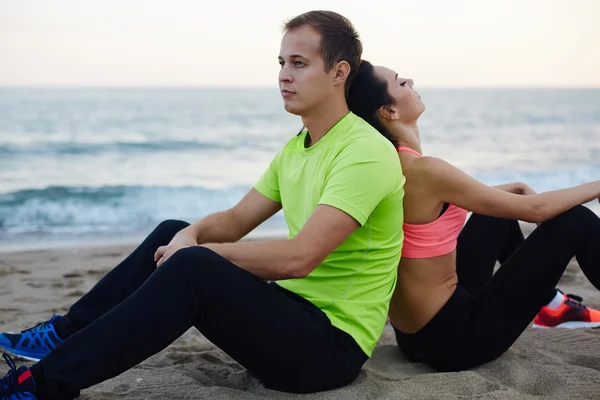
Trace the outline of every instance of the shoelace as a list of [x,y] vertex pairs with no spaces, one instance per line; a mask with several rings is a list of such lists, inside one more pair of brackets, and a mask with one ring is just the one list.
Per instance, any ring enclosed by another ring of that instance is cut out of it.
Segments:
[[32,327],[28,329],[22,331],[21,333],[24,333],[32,331],[39,331],[50,324],[51,320],[46,321],[40,322],[39,323]]
[[13,358],[4,352],[3,357],[6,361],[10,369],[10,370],[6,376],[0,379],[0,396],[7,396],[11,394],[14,389],[15,391],[17,379],[17,369],[16,364]]
[[582,304],[583,298],[579,296],[571,294],[566,294],[567,298],[565,301],[565,303],[573,307],[580,309],[586,309],[587,307]]

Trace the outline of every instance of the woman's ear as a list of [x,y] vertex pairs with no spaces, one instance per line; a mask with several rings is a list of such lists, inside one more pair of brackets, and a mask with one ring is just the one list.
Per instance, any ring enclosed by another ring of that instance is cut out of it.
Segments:
[[386,105],[388,106],[383,106],[378,109],[380,117],[386,120],[395,120],[399,119],[399,115],[397,111],[393,105]]

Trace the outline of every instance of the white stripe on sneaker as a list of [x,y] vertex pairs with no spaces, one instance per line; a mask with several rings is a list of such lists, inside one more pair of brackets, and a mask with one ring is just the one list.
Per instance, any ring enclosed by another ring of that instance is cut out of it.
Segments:
[[569,329],[588,328],[600,328],[600,322],[590,322],[574,321],[570,321],[558,325],[553,327],[551,326],[547,326],[539,325],[534,323],[531,328],[539,328],[543,329],[552,328],[565,328]]

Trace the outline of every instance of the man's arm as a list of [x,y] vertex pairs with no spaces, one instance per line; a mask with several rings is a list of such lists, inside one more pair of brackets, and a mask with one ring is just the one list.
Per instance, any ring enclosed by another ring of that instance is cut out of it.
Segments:
[[236,242],[246,235],[281,209],[281,204],[267,198],[254,189],[251,189],[235,206],[227,210],[211,214],[195,222],[184,230],[194,237],[198,244],[209,243],[223,243]]
[[243,269],[265,280],[279,280],[305,277],[313,270],[349,236],[359,227],[359,223],[352,217],[337,208],[325,205],[318,205],[313,213],[301,230],[295,238],[289,239],[236,243],[210,243],[203,246],[214,251]]
[[254,229],[281,209],[281,204],[264,196],[252,188],[249,193],[240,200],[237,205],[230,209],[211,214],[195,222],[177,233],[168,245],[159,247],[156,251],[154,258],[158,266],[162,265],[167,259],[179,249],[209,242],[224,243],[237,241]]
[[[400,165],[396,152],[387,142],[365,138],[351,143],[335,159],[326,180],[326,184],[317,206],[308,220],[294,239],[230,244],[209,244],[205,245],[242,268],[264,279],[273,280],[300,278],[307,276],[317,267],[358,228],[367,221],[372,212],[383,199],[400,190],[404,183]],[[401,205],[399,201],[397,211],[400,211]]]

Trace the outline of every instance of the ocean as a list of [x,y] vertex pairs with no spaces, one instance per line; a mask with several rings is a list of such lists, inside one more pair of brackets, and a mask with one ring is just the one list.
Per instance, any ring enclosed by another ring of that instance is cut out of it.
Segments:
[[[139,240],[162,220],[172,218],[192,221],[235,204],[256,182],[275,154],[302,126],[300,119],[285,112],[277,89],[228,89],[0,88],[0,247],[29,246],[40,247],[92,242],[105,243]],[[421,118],[420,127],[424,153],[443,158],[483,182],[491,185],[522,180],[538,191],[554,190],[600,179],[600,89],[420,89],[427,110]],[[256,235],[286,235],[287,229],[282,214],[278,213],[257,230]]]

